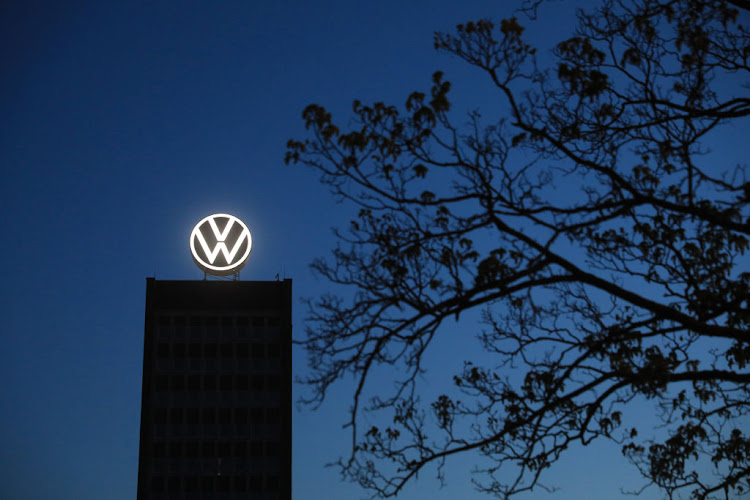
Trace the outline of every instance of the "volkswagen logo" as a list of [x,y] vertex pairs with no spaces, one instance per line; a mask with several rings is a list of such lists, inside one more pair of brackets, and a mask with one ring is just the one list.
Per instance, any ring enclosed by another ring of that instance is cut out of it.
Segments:
[[239,272],[244,266],[251,252],[252,240],[250,232],[246,225],[237,217],[227,214],[213,214],[199,221],[192,231],[190,238],[190,245],[192,256],[196,264],[206,273],[217,276],[227,276]]

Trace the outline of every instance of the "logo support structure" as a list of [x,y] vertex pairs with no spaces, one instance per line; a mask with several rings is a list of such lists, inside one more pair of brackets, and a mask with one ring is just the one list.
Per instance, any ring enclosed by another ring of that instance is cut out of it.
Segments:
[[238,273],[245,265],[250,254],[252,246],[252,240],[250,232],[246,225],[238,218],[232,215],[219,213],[207,216],[196,224],[190,236],[190,247],[193,259],[198,267],[208,274],[219,276],[226,276]]

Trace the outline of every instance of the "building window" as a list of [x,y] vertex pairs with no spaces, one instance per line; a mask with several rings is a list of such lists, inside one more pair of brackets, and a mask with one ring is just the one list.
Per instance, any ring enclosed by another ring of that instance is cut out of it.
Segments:
[[184,480],[185,490],[188,492],[195,492],[199,491],[200,485],[199,477],[193,476],[187,476]]
[[185,456],[191,458],[196,458],[200,456],[200,443],[196,441],[190,441],[185,444]]
[[273,457],[277,457],[279,454],[279,443],[277,442],[266,442],[265,445],[265,450],[266,456]]
[[232,344],[223,344],[220,346],[221,350],[221,357],[224,358],[232,358],[233,356],[233,348]]
[[262,424],[263,422],[263,408],[255,407],[250,409],[250,420],[252,424]]
[[264,382],[263,378],[265,378],[261,375],[253,375],[251,378],[251,386],[252,390],[257,391],[262,391],[264,387]]
[[269,475],[266,479],[266,486],[267,490],[272,491],[278,491],[279,489],[279,477],[276,475]]
[[231,423],[231,409],[229,408],[220,408],[218,411],[218,420],[219,424],[227,424]]
[[217,476],[215,480],[216,482],[216,490],[219,492],[228,492],[229,490],[229,485],[230,477],[228,476]]
[[181,424],[183,419],[183,412],[181,408],[175,408],[177,409],[172,409],[170,416],[170,423],[173,424]]
[[169,344],[167,343],[159,343],[157,346],[157,357],[162,358],[167,358],[169,355]]
[[249,387],[248,382],[248,377],[245,375],[236,375],[235,378],[235,386],[238,391],[244,391],[248,390]]
[[156,408],[154,411],[154,423],[159,424],[165,424],[167,421],[167,410],[164,408]]
[[153,476],[151,479],[151,491],[156,492],[163,492],[164,490],[165,483],[164,479],[166,479],[162,476]]
[[180,478],[177,476],[168,476],[167,479],[167,483],[166,485],[169,492],[174,492],[179,491],[180,487]]
[[268,345],[268,355],[273,358],[279,358],[280,356],[280,345],[277,343],[272,343]]
[[169,442],[167,448],[167,455],[171,458],[178,457],[182,456],[182,442]]
[[233,443],[232,451],[232,455],[236,458],[244,458],[247,454],[247,441],[239,441]]
[[270,424],[275,424],[279,423],[280,417],[280,407],[276,407],[272,408],[266,408],[266,422]]
[[245,343],[241,343],[236,345],[236,354],[237,358],[242,359],[248,359],[249,357],[249,344]]
[[214,477],[212,476],[202,476],[201,479],[201,491],[204,492],[213,492],[214,488],[214,481],[213,483]]
[[262,490],[263,482],[263,476],[255,474],[250,476],[249,481],[249,490],[253,492],[259,492]]
[[199,424],[200,420],[200,412],[198,408],[187,408],[185,412],[186,414],[186,423],[194,425]]
[[233,478],[233,491],[238,492],[246,492],[247,490],[247,485],[246,478],[242,476],[237,476]]
[[215,338],[219,336],[220,328],[219,324],[218,317],[206,317],[206,332],[209,337]]
[[214,444],[213,442],[203,442],[201,445],[201,453],[202,457],[206,458],[215,457]]
[[231,456],[230,449],[230,442],[221,442],[217,443],[217,456],[220,457],[227,457]]
[[187,329],[186,326],[187,322],[185,317],[174,317],[175,336],[178,338],[185,338]]
[[216,423],[216,416],[215,409],[211,408],[204,408],[202,412],[202,423],[211,425]]
[[188,347],[188,354],[190,357],[197,358],[201,357],[202,353],[202,348],[201,344],[197,343],[191,343]]

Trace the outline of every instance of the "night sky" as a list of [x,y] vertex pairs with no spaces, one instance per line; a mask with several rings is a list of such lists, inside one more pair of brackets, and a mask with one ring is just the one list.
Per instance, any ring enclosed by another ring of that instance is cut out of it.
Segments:
[[[4,2],[0,8],[2,71],[0,98],[1,231],[2,287],[0,325],[0,498],[7,500],[102,499],[133,500],[136,492],[140,414],[145,279],[202,279],[189,254],[188,237],[196,221],[213,212],[237,214],[252,231],[253,253],[240,278],[247,280],[273,280],[276,275],[294,279],[293,332],[303,338],[305,309],[301,299],[325,291],[327,285],[310,274],[308,263],[336,246],[330,228],[347,224],[356,209],[336,202],[311,170],[283,164],[286,140],[305,137],[301,111],[309,103],[323,104],[345,122],[354,99],[402,104],[412,90],[428,91],[433,71],[442,69],[453,83],[457,110],[492,109],[497,99],[479,71],[433,49],[432,33],[481,16],[497,20],[512,14],[511,7],[497,1],[337,1],[160,2]],[[293,497],[297,500],[362,498],[366,493],[340,480],[337,470],[324,465],[348,452],[349,435],[343,428],[352,390],[344,382],[318,411],[295,410],[293,429]],[[620,487],[636,489],[644,483],[612,443],[576,449],[550,471],[545,484],[562,488],[553,496],[541,490],[522,498],[621,498]],[[402,498],[489,498],[475,492],[465,472],[472,468],[471,456],[448,465],[447,486],[441,489],[430,469],[405,491]],[[554,3],[530,32],[530,40],[543,47],[567,36],[572,28],[572,13]],[[458,369],[476,345],[457,353],[450,341],[431,354],[427,385],[437,391],[453,374],[434,365]],[[304,352],[294,351],[295,376],[306,374]],[[476,332],[468,325],[461,334],[471,339]],[[641,498],[658,498],[658,491],[648,490]],[[295,398],[305,389],[295,385]]]

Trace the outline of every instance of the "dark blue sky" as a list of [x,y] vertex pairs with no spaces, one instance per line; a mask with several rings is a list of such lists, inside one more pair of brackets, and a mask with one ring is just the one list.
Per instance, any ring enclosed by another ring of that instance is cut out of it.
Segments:
[[[339,116],[346,116],[354,98],[402,103],[411,90],[427,90],[433,70],[442,69],[454,84],[458,106],[491,108],[493,99],[480,73],[432,49],[432,31],[450,29],[457,23],[482,17],[501,19],[512,12],[500,1],[312,2],[308,0],[277,2],[83,2],[4,2],[0,10],[0,116],[1,214],[3,278],[0,323],[0,497],[6,500],[97,499],[131,500],[135,497],[139,428],[145,279],[201,279],[187,248],[192,225],[208,213],[225,212],[240,216],[252,230],[254,249],[242,279],[272,279],[278,273],[294,279],[294,335],[303,335],[304,310],[300,300],[326,288],[307,271],[309,262],[335,245],[329,228],[349,221],[348,207],[337,205],[311,171],[282,164],[286,140],[305,135],[300,111],[311,102],[323,104]],[[348,434],[341,429],[351,392],[342,384],[318,413],[294,412],[294,499],[344,500],[364,496],[355,486],[341,483],[336,471],[323,465],[347,452]],[[533,498],[616,498],[621,486],[638,487],[638,477],[612,445],[576,450],[552,472],[548,482],[563,488],[558,494],[534,493]],[[469,457],[447,471],[448,487],[440,489],[430,470],[405,492],[404,498],[485,498],[474,492],[464,472],[472,466]],[[541,46],[566,36],[571,30],[571,16],[555,5],[531,32]],[[432,354],[434,363],[458,367],[471,351],[455,356],[449,342]],[[434,370],[427,378],[437,392],[452,373]],[[304,354],[295,351],[295,374],[305,373]]]

